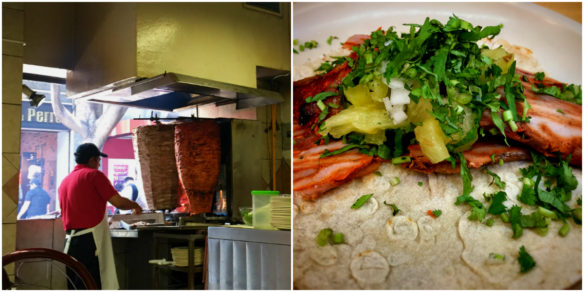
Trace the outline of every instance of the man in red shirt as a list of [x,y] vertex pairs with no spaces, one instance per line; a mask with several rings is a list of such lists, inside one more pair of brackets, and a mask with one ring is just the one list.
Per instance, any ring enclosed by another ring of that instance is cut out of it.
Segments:
[[[122,210],[133,210],[133,213],[138,214],[142,212],[141,207],[135,202],[120,196],[106,176],[99,170],[101,157],[108,157],[103,153],[93,143],[86,143],[78,146],[75,154],[76,167],[61,183],[58,191],[61,214],[66,236],[65,252],[75,258],[87,267],[100,289],[119,289],[115,267],[109,227],[107,220],[106,209],[107,202]],[[74,281],[68,284],[69,288],[84,289],[80,281]],[[67,272],[71,279],[77,279],[74,273],[69,270]]]

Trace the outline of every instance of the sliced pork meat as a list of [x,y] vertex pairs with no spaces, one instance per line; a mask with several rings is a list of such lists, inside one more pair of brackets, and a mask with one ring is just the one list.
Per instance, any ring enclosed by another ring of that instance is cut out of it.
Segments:
[[[530,147],[548,157],[557,157],[559,152],[564,160],[568,155],[572,155],[570,164],[577,166],[581,166],[582,160],[582,108],[580,105],[559,99],[548,95],[534,93],[531,89],[530,83],[524,83],[525,88],[524,93],[531,108],[527,111],[527,115],[530,119],[529,123],[523,122],[517,122],[518,130],[514,132],[506,125],[505,133],[508,138]],[[490,112],[487,110],[483,115],[480,124],[481,127],[487,129],[495,127],[492,121]],[[517,102],[516,105],[518,114],[522,116],[523,110],[523,102]],[[555,81],[544,79],[549,85]]]
[[[462,152],[469,168],[479,168],[489,164],[498,163],[500,159],[505,162],[514,161],[531,160],[531,156],[528,149],[522,147],[512,146],[508,146],[502,143],[495,141],[487,141],[474,143],[472,148]],[[418,172],[427,173],[436,173],[451,174],[460,173],[460,166],[456,165],[453,169],[451,162],[445,161],[436,164],[432,164],[430,160],[423,154],[419,145],[415,144],[408,147],[409,155],[412,159],[411,163],[407,165],[407,167]]]

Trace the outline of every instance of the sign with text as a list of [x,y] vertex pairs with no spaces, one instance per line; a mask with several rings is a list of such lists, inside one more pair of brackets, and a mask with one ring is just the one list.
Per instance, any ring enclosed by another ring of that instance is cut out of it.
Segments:
[[107,173],[108,177],[114,186],[123,185],[124,179],[129,176],[136,180],[136,176],[135,161],[134,159],[117,159],[109,158],[108,161],[108,171]]
[[[21,128],[41,129],[60,130],[70,130],[61,123],[56,117],[53,111],[51,103],[43,103],[37,107],[32,107],[28,101],[22,103]],[[72,105],[64,105],[65,108],[71,112],[72,112]]]

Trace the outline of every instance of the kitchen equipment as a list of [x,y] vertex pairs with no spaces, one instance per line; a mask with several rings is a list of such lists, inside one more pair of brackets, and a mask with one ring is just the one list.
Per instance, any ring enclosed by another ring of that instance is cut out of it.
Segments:
[[261,229],[273,229],[271,222],[271,207],[270,200],[271,196],[278,196],[280,192],[278,191],[268,191],[255,190],[251,191],[253,204],[253,224],[254,228]]
[[100,88],[80,93],[70,97],[75,100],[80,100],[107,103],[169,111],[184,108],[189,108],[199,105],[214,103],[218,106],[236,103],[236,109],[241,109],[275,104],[285,101],[279,92],[242,86],[169,72],[150,78],[143,78],[133,77],[109,84]]
[[109,219],[110,229],[116,229],[123,228],[120,221],[123,221],[128,224],[130,224],[141,221],[157,225],[164,224],[165,220],[165,215],[161,212],[146,212],[139,214],[126,214],[122,215],[120,214],[111,216]]

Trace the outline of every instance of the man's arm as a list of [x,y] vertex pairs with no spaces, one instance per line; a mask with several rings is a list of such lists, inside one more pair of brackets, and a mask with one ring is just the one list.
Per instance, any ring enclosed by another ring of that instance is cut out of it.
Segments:
[[132,213],[134,214],[138,214],[142,213],[142,209],[136,202],[132,201],[120,196],[120,195],[116,193],[116,194],[111,197],[108,201],[117,208],[120,209],[124,210],[128,210],[132,209]]
[[17,219],[21,219],[22,217],[27,211],[30,205],[31,201],[27,200],[29,201],[24,201],[23,205],[21,207],[20,211],[17,216]]

